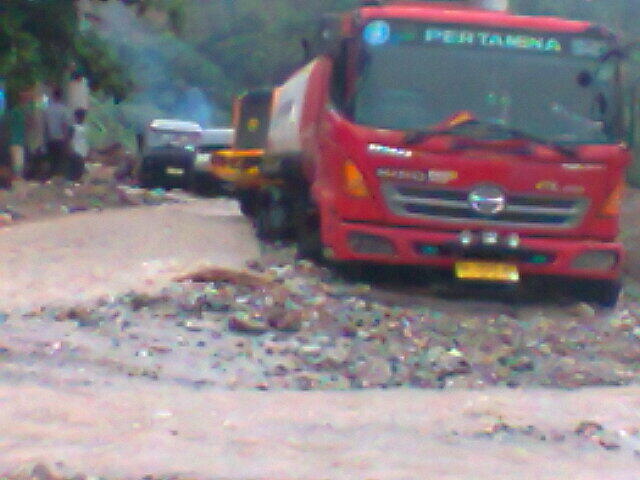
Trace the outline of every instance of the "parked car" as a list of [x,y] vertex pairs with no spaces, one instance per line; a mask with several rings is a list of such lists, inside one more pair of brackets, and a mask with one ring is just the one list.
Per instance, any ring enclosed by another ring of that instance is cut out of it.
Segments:
[[142,161],[139,173],[139,183],[146,188],[162,187],[167,188],[182,188],[187,189],[192,181],[196,157],[197,147],[201,140],[202,130],[201,126],[194,122],[170,119],[158,119],[151,122],[147,128],[142,143]]
[[212,174],[211,166],[212,155],[224,149],[228,149],[232,145],[234,136],[234,129],[227,127],[204,129],[197,148],[194,166],[192,182],[190,188],[194,192],[200,194],[213,195],[221,193],[225,190],[223,182]]

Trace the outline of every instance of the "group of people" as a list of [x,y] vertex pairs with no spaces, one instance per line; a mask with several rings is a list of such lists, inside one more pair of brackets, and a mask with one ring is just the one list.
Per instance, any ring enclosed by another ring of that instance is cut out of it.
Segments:
[[[89,96],[85,78],[75,73],[68,84],[66,99],[62,88],[54,87],[48,96],[31,92],[23,92],[16,103],[9,109],[5,123],[9,132],[8,151],[13,178],[47,180],[56,176],[65,178],[72,181],[78,181],[84,173],[84,165],[89,152],[89,145],[87,127],[85,123],[89,105]],[[46,98],[44,102],[35,98]]]
[[89,151],[89,147],[85,122],[87,110],[83,108],[76,108],[71,115],[69,107],[64,103],[62,90],[58,88],[53,91],[51,100],[44,112],[44,120],[46,144],[45,164],[49,171],[45,173],[51,176],[61,176],[74,181],[79,179],[84,171],[84,163]]

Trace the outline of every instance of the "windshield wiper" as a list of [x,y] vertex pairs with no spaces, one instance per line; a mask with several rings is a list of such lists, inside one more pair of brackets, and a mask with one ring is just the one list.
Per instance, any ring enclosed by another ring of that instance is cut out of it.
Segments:
[[414,145],[419,143],[432,137],[442,135],[460,135],[455,131],[461,126],[456,124],[456,126],[444,129],[440,128],[435,128],[423,130],[414,130],[409,132],[405,135],[404,142],[408,145]]
[[409,132],[405,137],[405,142],[409,145],[414,145],[429,138],[440,135],[453,135],[471,138],[481,138],[479,129],[474,135],[470,132],[461,133],[459,130],[466,127],[478,127],[486,129],[486,133],[497,133],[509,135],[509,139],[520,139],[540,145],[548,147],[568,157],[575,158],[575,151],[569,147],[555,143],[520,130],[497,123],[475,119],[472,119],[447,128],[435,128],[419,131]]
[[514,128],[505,126],[497,123],[478,121],[480,125],[488,127],[496,131],[510,135],[512,139],[519,139],[526,140],[533,143],[550,148],[566,156],[575,158],[576,153],[574,149],[536,136],[524,131]]

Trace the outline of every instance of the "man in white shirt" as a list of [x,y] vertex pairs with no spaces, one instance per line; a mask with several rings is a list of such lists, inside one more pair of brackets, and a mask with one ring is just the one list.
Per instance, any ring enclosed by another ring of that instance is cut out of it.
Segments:
[[51,163],[51,175],[65,175],[68,169],[67,147],[70,133],[70,127],[72,123],[69,111],[67,107],[63,102],[63,91],[59,88],[54,89],[51,101],[45,112],[44,117],[48,151]]
[[71,155],[66,175],[69,180],[78,181],[83,175],[85,168],[85,162],[89,152],[89,145],[87,129],[85,124],[86,110],[82,109],[78,109],[74,111],[75,122],[71,127],[70,147]]
[[70,109],[73,112],[80,109],[89,111],[90,102],[90,93],[87,78],[82,75],[79,71],[74,71],[71,76],[70,82],[68,83],[67,90],[67,102]]

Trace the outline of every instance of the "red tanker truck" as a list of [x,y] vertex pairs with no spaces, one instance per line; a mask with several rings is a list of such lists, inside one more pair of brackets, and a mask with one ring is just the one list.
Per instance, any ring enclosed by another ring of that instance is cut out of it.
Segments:
[[516,283],[529,276],[567,277],[602,305],[614,305],[619,295],[623,247],[616,241],[625,169],[632,157],[623,140],[625,127],[621,80],[621,50],[614,35],[606,29],[585,21],[514,15],[505,9],[471,2],[390,2],[366,1],[354,11],[325,19],[318,42],[310,42],[316,56],[275,91],[262,173],[284,181],[261,192],[260,234],[269,238],[293,232],[302,255],[344,262],[429,266],[448,269],[461,281]]

